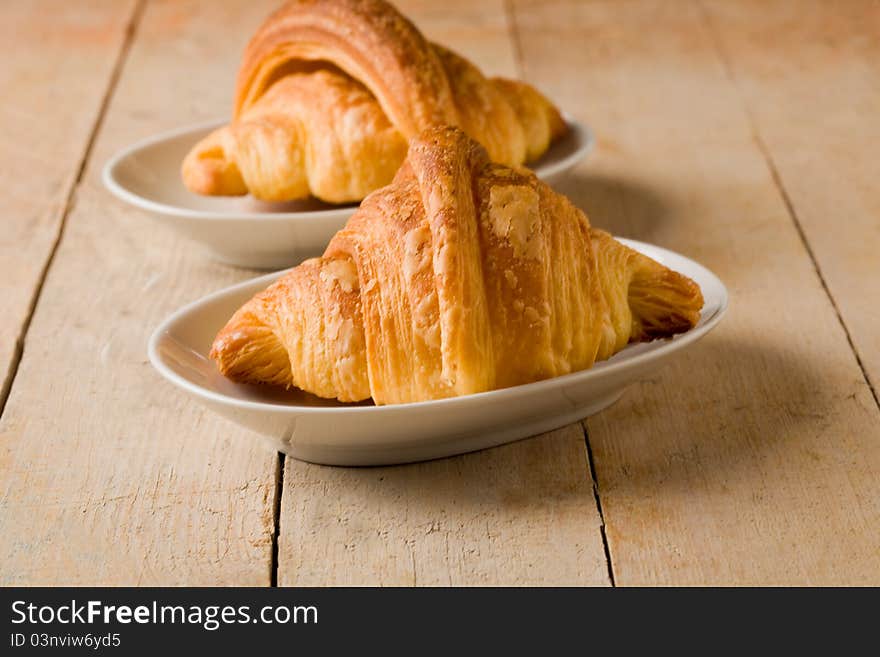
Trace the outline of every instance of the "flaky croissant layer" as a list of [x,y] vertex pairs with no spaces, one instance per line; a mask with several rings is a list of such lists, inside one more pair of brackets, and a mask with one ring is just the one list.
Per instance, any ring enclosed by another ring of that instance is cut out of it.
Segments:
[[703,302],[699,287],[692,281],[590,227],[586,215],[528,171],[492,163],[484,149],[456,128],[432,128],[411,142],[406,161],[390,185],[370,195],[320,257],[302,263],[244,305],[219,333],[210,352],[223,374],[237,381],[294,386],[323,397],[355,402],[371,397],[378,404],[403,403],[462,395],[531,382],[588,368],[597,360],[606,359],[630,343],[666,337],[689,330],[698,320]]
[[389,183],[405,156],[407,140],[432,125],[456,125],[487,148],[492,160],[515,166],[538,158],[567,129],[557,109],[535,89],[524,83],[499,78],[487,79],[472,63],[441,46],[428,42],[415,26],[384,0],[294,0],[272,15],[249,43],[239,72],[234,120],[198,142],[181,165],[184,183],[193,192],[208,195],[252,195],[263,200],[284,201],[312,196],[334,203],[359,201],[372,191]]

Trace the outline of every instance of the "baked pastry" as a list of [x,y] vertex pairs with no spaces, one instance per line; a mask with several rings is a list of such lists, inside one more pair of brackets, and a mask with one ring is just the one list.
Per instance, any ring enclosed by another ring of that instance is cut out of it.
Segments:
[[431,128],[410,143],[408,157],[390,185],[369,195],[344,228],[336,234],[321,257],[305,261],[247,302],[217,335],[210,354],[223,374],[237,382],[258,382],[299,388],[325,398],[356,402],[371,397],[376,404],[402,403],[456,396],[526,383],[588,368],[632,343],[671,336],[688,330],[697,323],[704,300],[696,283],[590,227],[587,217],[567,199],[536,178],[531,172],[491,162],[485,149],[456,128]]
[[522,82],[486,77],[468,60],[426,40],[416,27],[385,0],[293,0],[272,15],[250,41],[239,70],[232,123],[211,133],[191,150],[182,166],[183,181],[190,190],[204,195],[242,195],[249,192],[258,199],[281,202],[311,196],[335,203],[358,201],[371,191],[390,182],[406,155],[407,141],[431,125],[457,125],[486,148],[494,161],[514,166],[536,159],[567,129],[558,110],[534,88]]

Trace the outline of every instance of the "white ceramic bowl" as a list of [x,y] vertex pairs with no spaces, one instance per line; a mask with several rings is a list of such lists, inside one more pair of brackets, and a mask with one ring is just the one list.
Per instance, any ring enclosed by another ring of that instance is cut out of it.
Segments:
[[149,343],[149,359],[164,377],[216,412],[267,437],[271,447],[301,460],[334,465],[371,465],[399,463],[442,457],[498,445],[561,427],[599,411],[616,401],[630,384],[650,376],[672,356],[701,338],[719,322],[728,305],[728,294],[722,282],[706,268],[678,254],[640,242],[620,240],[699,283],[705,300],[700,323],[694,329],[673,339],[631,346],[588,370],[530,384],[444,400],[385,406],[343,404],[302,393],[266,386],[235,384],[221,375],[207,355],[215,335],[239,306],[282,274],[277,272],[216,292],[176,312],[156,329]]
[[[280,203],[264,203],[249,197],[206,197],[189,192],[182,183],[180,172],[181,163],[193,145],[223,122],[216,122],[187,127],[139,142],[117,154],[107,162],[103,171],[104,185],[117,197],[148,212],[151,216],[205,247],[212,256],[225,263],[250,268],[277,269],[294,265],[323,251],[330,239],[345,224],[358,205],[334,206],[315,201]],[[549,149],[532,167],[538,176],[547,181],[557,180],[588,154],[595,140],[588,127],[569,120],[569,132]]]

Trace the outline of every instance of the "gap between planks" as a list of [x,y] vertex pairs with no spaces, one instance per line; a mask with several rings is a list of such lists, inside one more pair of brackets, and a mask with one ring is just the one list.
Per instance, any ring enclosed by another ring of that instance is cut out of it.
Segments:
[[589,439],[589,435],[585,420],[580,423],[583,431],[585,444],[587,455],[587,459],[593,492],[596,505],[600,520],[600,530],[606,562],[609,580],[612,587],[616,587],[612,557],[606,531],[606,522],[602,507],[597,476],[595,468],[593,454]]
[[273,519],[274,525],[272,539],[272,545],[270,571],[270,587],[278,587],[279,555],[280,524],[282,507],[281,503],[283,494],[286,464],[286,455],[279,451],[277,457],[276,485],[274,502]]
[[132,13],[128,20],[120,49],[108,80],[107,87],[99,105],[97,114],[89,132],[81,158],[77,165],[75,175],[64,201],[56,235],[47,255],[35,286],[31,301],[15,344],[9,369],[0,392],[0,418],[5,411],[6,405],[23,356],[25,340],[48,274],[63,237],[67,220],[73,208],[76,194],[79,189],[97,137],[127,59],[146,0],[136,0]]
[[[606,562],[608,576],[611,587],[616,587],[612,557],[606,530],[606,522],[602,507],[598,481],[594,463],[593,454],[585,419],[579,423],[583,431],[588,469],[596,507],[600,520],[600,531]],[[515,8],[512,0],[503,0],[504,11],[511,41],[517,74],[520,78],[524,80],[523,50],[516,19]]]
[[708,12],[702,0],[695,0],[703,21],[726,75],[730,81],[739,99],[753,139],[767,166],[774,185],[779,193],[790,219],[809,258],[823,290],[829,300],[866,384],[871,392],[876,405],[880,409],[880,394],[872,383],[843,315],[830,289],[789,194],[785,186],[774,159],[762,135],[756,120],[731,63],[729,55],[725,48]]

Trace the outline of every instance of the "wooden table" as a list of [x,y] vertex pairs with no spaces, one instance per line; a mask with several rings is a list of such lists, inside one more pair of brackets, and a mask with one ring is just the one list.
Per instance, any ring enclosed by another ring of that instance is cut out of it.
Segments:
[[688,355],[630,391],[615,407],[585,422],[512,445],[451,459],[393,468],[342,469],[304,464],[267,450],[256,436],[215,416],[160,379],[146,360],[146,338],[161,319],[183,304],[254,274],[214,263],[140,212],[111,198],[98,180],[102,164],[118,149],[159,131],[228,114],[240,50],[276,0],[6,1],[0,11],[2,115],[0,153],[4,229],[0,238],[0,366],[4,378],[0,435],[0,584],[302,585],[665,584],[880,584],[880,5],[876,2],[732,1],[408,0],[399,4],[430,36],[468,55],[488,72],[524,77],[598,134],[598,148],[563,188],[601,227],[681,251],[713,268],[732,291],[731,311],[721,327]]

